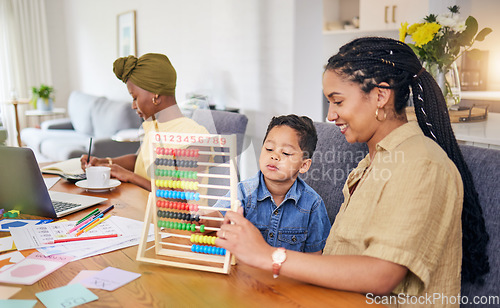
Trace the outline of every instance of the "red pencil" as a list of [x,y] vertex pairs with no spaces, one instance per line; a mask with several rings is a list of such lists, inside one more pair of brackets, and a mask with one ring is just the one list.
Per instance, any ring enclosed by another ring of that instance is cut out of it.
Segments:
[[45,243],[46,244],[51,244],[67,242],[75,241],[86,240],[99,239],[117,237],[121,235],[117,234],[112,234],[110,235],[101,235],[84,237],[72,238],[67,238],[57,239],[53,241]]

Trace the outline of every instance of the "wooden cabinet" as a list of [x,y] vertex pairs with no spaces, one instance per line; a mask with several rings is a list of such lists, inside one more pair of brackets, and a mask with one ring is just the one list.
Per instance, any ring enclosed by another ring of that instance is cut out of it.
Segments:
[[367,0],[360,0],[360,30],[374,30],[397,29],[400,27],[401,23],[406,21],[411,24],[418,21],[427,15],[429,11],[429,1],[399,0],[383,0],[379,1]]
[[336,23],[340,25],[344,24],[350,20],[354,15],[359,17],[359,31],[375,31],[399,29],[402,22],[407,22],[410,24],[420,21],[426,16],[431,13],[437,14],[447,12],[447,7],[456,4],[457,0],[443,0],[439,1],[431,0],[423,0],[419,1],[411,0],[323,0],[325,30],[328,30],[328,25]]

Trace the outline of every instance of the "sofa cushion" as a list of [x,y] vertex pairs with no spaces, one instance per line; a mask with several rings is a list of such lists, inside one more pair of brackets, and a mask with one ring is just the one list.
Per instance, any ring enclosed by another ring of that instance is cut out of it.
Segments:
[[68,114],[71,120],[71,122],[76,132],[82,133],[88,135],[93,135],[94,131],[93,126],[91,120],[91,112],[93,108],[95,101],[102,98],[96,96],[87,94],[77,91],[73,91],[70,95],[68,102]]
[[[82,135],[74,134],[70,136],[63,136],[56,138],[47,139],[43,141],[40,147],[40,151],[42,155],[49,159],[53,161],[59,161],[66,160],[70,158],[77,157],[81,156],[81,153],[87,153],[89,144],[89,137]],[[73,154],[75,151],[79,154],[76,156]]]
[[500,281],[500,252],[500,219],[500,191],[498,184],[500,177],[500,169],[499,165],[500,159],[500,151],[498,150],[462,145],[460,147],[465,160],[472,174],[485,220],[486,229],[490,238],[487,248],[490,266],[490,272],[484,276],[485,282],[483,286],[478,284],[472,285],[468,283],[462,284],[461,295],[466,296],[471,301],[474,296],[490,296],[498,293],[498,284]]
[[[86,139],[88,144],[90,136],[82,133],[75,132],[74,130],[58,129],[52,129],[46,130],[37,128],[33,128],[24,128],[21,132],[21,139],[24,144],[33,149],[39,152],[42,152],[42,145],[45,141],[50,139],[57,140],[63,140],[75,138],[78,139]],[[57,151],[57,147],[53,150]]]
[[141,118],[136,113],[131,107],[131,103],[124,101],[117,101],[101,98],[96,100],[91,111],[91,122],[93,126],[94,133],[92,134],[96,137],[110,137],[119,131],[124,129],[135,128],[139,128],[142,122]]

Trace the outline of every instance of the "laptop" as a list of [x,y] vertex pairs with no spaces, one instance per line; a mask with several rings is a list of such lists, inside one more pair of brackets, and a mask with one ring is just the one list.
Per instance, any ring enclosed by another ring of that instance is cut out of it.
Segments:
[[48,191],[47,187],[43,179],[39,166],[31,149],[27,148],[0,146],[0,210],[2,207],[5,211],[14,210],[19,210],[21,214],[28,214],[53,218],[58,218],[108,200],[105,198],[95,197],[76,194]]

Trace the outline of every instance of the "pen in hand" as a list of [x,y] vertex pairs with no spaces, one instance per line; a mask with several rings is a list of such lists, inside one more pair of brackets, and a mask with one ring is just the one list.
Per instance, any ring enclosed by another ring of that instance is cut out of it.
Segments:
[[88,154],[87,161],[87,165],[89,165],[90,161],[91,152],[92,142],[92,138],[91,136],[90,141]]

